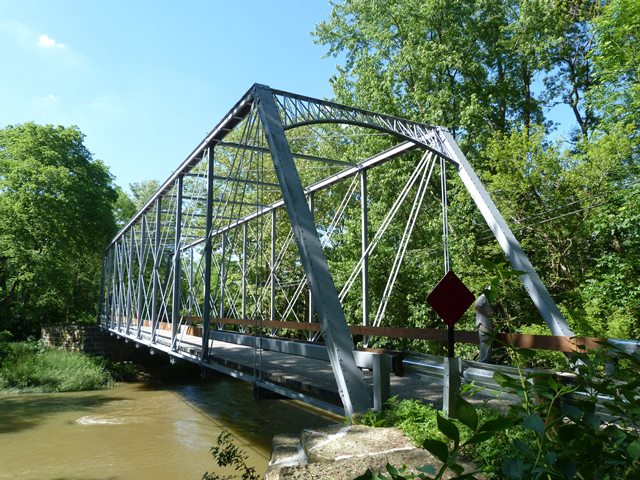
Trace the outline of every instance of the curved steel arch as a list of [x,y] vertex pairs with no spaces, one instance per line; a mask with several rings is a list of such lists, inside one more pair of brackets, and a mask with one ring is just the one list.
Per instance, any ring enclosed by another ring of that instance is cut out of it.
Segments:
[[[443,128],[372,112],[327,101],[302,96],[279,90],[271,90],[281,111],[280,118],[285,131],[299,127],[317,124],[340,124],[357,126],[371,129],[397,136],[422,147],[458,166],[456,160],[447,155],[445,148],[438,134]],[[295,117],[291,117],[291,113],[296,113]],[[302,116],[302,120],[298,120],[298,116]],[[282,100],[278,101],[280,96]]]

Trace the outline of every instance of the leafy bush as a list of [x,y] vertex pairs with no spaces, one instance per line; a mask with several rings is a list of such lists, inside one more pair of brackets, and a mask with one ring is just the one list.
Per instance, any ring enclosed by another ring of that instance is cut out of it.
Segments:
[[[547,480],[640,478],[640,439],[638,434],[640,426],[640,355],[609,346],[598,351],[578,354],[573,358],[576,374],[570,383],[561,381],[554,375],[547,373],[525,374],[521,369],[517,378],[495,373],[494,378],[505,391],[518,397],[519,401],[512,403],[506,415],[487,409],[475,409],[463,399],[459,399],[455,415],[458,420],[445,419],[435,410],[409,402],[403,407],[395,399],[390,405],[390,410],[377,415],[370,412],[359,420],[371,425],[396,426],[407,432],[423,432],[427,435],[421,444],[444,464],[437,470],[426,466],[414,474],[403,468],[387,466],[388,475],[369,471],[358,480],[440,479],[448,469],[458,478],[475,478],[473,473],[465,473],[459,461],[463,457],[472,458],[490,477],[514,480],[543,479]],[[514,356],[519,363],[536,355],[533,351],[516,350]],[[417,412],[416,419],[425,425],[407,427],[411,409]]]
[[3,343],[4,356],[0,359],[0,388],[36,392],[60,392],[90,390],[102,388],[109,386],[113,380],[110,375],[105,369],[101,361],[81,353],[52,348],[46,348],[36,342]]
[[[448,438],[440,429],[438,421],[439,413],[434,407],[417,400],[398,400],[396,396],[385,402],[385,409],[379,413],[371,411],[353,418],[355,423],[376,427],[396,427],[411,439],[416,446],[423,446],[427,440],[434,440],[440,442],[447,442]],[[501,471],[501,459],[504,452],[508,450],[511,442],[524,434],[521,428],[513,427],[507,431],[500,431],[496,430],[490,438],[481,442],[466,442],[474,436],[474,431],[463,423],[455,421],[460,434],[459,440],[464,444],[458,453],[462,458],[471,460],[481,468],[484,473],[492,476]],[[483,425],[501,418],[500,413],[491,408],[481,407],[474,410],[478,420],[478,424]],[[391,475],[392,479],[405,477]],[[466,401],[461,400],[465,406]]]
[[[640,353],[629,354],[615,347],[608,347],[589,354],[583,353],[575,356],[576,374],[575,382],[564,384],[551,374],[532,374],[515,379],[496,373],[493,378],[508,392],[516,395],[522,400],[510,407],[509,417],[527,432],[528,439],[513,441],[511,450],[505,454],[502,470],[507,479],[559,479],[588,478],[601,479],[640,478],[640,441],[638,437],[640,422],[640,399],[637,394],[640,383]],[[530,356],[530,351],[520,350],[519,356]],[[612,355],[624,361],[611,363]]]
[[425,465],[417,467],[418,473],[411,473],[405,466],[398,468],[387,464],[388,477],[381,473],[369,470],[355,480],[441,480],[449,471],[453,472],[456,478],[473,479],[476,472],[465,472],[464,460],[477,444],[493,441],[497,434],[512,424],[511,420],[498,415],[488,420],[481,419],[476,409],[464,399],[460,397],[456,403],[455,416],[457,420],[448,419],[440,415],[440,412],[435,411],[435,421],[438,432],[426,438],[421,442],[422,446],[441,462],[438,468],[432,465]]
[[401,430],[405,434],[417,445],[421,445],[425,439],[441,435],[437,427],[436,415],[437,411],[432,406],[417,400],[400,400],[396,397],[392,397],[385,403],[385,407],[383,411],[379,413],[372,410],[353,418],[354,423],[374,427],[395,427]]
[[256,472],[255,468],[246,464],[248,457],[246,453],[234,444],[231,434],[227,430],[223,430],[217,437],[216,445],[211,448],[210,452],[218,467],[225,468],[232,468],[236,473],[227,475],[223,474],[206,472],[203,476],[201,480],[259,480],[260,476]]
[[140,366],[130,361],[114,361],[106,360],[105,367],[115,381],[130,382],[139,380],[143,373]]

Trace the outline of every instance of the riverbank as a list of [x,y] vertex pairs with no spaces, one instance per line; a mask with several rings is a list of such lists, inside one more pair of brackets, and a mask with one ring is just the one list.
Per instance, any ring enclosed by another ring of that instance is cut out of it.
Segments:
[[28,392],[33,393],[85,391],[107,388],[114,384],[114,375],[108,370],[107,361],[78,352],[43,346],[40,342],[32,341],[28,342],[0,342],[0,391],[9,392]]

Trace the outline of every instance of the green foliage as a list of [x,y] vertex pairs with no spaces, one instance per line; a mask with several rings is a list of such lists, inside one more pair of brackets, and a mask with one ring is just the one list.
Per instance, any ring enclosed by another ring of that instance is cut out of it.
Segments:
[[453,478],[475,478],[475,472],[465,472],[463,458],[474,458],[489,471],[491,460],[480,455],[488,453],[487,445],[493,448],[493,452],[503,451],[505,445],[503,431],[512,426],[512,421],[486,409],[477,410],[463,398],[459,397],[456,406],[455,419],[446,418],[433,408],[416,401],[398,401],[394,399],[387,403],[384,411],[380,414],[370,413],[356,420],[374,426],[394,426],[400,429],[416,442],[431,453],[441,463],[438,467],[427,465],[419,467],[417,473],[413,473],[404,466],[400,469],[387,464],[388,477],[381,473],[368,471],[357,480],[397,480],[407,479],[426,480],[441,479],[447,474],[453,474]]
[[130,361],[114,361],[106,360],[105,367],[114,380],[117,381],[130,382],[139,380],[142,374],[141,367]]
[[[505,456],[502,471],[507,479],[550,479],[595,478],[605,479],[636,478],[640,475],[640,453],[637,430],[640,419],[640,399],[637,394],[640,369],[640,355],[627,353],[612,346],[587,354],[579,354],[574,358],[577,373],[574,383],[564,385],[554,376],[546,374],[521,375],[516,380],[496,373],[493,378],[507,391],[520,397],[523,402],[511,404],[509,417],[527,431],[527,438],[515,441]],[[615,356],[623,361],[611,368],[604,367]]]
[[375,427],[388,427],[392,426],[398,428],[412,440],[417,445],[421,445],[427,438],[431,438],[435,436],[439,437],[436,415],[437,411],[431,405],[415,400],[404,400],[400,401],[397,397],[392,397],[385,403],[385,407],[383,411],[379,413],[373,411],[369,411],[359,416],[354,417],[354,421],[359,424]]
[[212,447],[210,451],[219,468],[232,468],[235,473],[231,474],[211,473],[207,472],[203,475],[202,480],[259,480],[260,476],[256,473],[255,468],[247,465],[246,461],[248,457],[247,454],[233,443],[232,435],[225,429],[217,437],[216,445]]
[[94,161],[83,143],[83,135],[76,127],[46,126],[28,123],[0,129],[0,328],[10,330],[19,338],[38,333],[40,324],[48,322],[71,322],[95,313],[103,249],[115,230],[112,206],[116,197],[107,168],[100,161]]
[[136,182],[129,185],[131,192],[130,198],[132,201],[135,208],[132,215],[142,208],[158,189],[160,187],[160,183],[156,180],[146,180],[148,181]]
[[117,198],[114,207],[114,215],[117,228],[122,228],[135,214],[138,210],[134,202],[120,187],[116,187]]
[[[430,445],[442,458],[449,458],[449,451],[444,448],[458,436],[458,449],[455,454],[457,458],[471,459],[488,475],[493,475],[501,469],[501,458],[512,440],[521,438],[522,430],[514,426],[507,431],[498,427],[511,423],[507,420],[503,420],[499,413],[493,409],[485,407],[474,409],[463,399],[458,412],[459,420],[452,420],[458,433],[441,417],[439,412],[431,406],[416,400],[401,400],[393,397],[385,403],[385,409],[379,413],[371,411],[353,418],[356,423],[377,427],[396,427],[409,437],[416,446]],[[482,432],[491,432],[491,434],[481,433],[478,425],[482,425]],[[452,442],[451,447],[456,446]]]
[[592,53],[596,73],[601,83],[591,93],[591,99],[594,105],[603,112],[605,118],[613,123],[630,123],[636,127],[632,135],[638,140],[637,128],[640,123],[640,84],[638,80],[640,73],[640,5],[634,0],[610,0],[606,6],[602,15],[595,19],[594,28],[598,48]]
[[[630,354],[616,347],[609,346],[593,352],[578,354],[573,358],[576,374],[570,382],[565,382],[550,374],[520,372],[516,378],[495,372],[494,378],[504,391],[520,399],[510,403],[508,413],[475,408],[463,399],[459,399],[454,419],[446,419],[430,407],[423,408],[418,402],[399,402],[393,399],[382,414],[368,413],[357,420],[373,426],[397,426],[406,432],[414,432],[412,438],[416,441],[415,431],[428,432],[420,444],[443,463],[439,467],[413,473],[404,468],[387,467],[388,476],[370,471],[357,478],[387,480],[442,478],[448,468],[456,478],[473,478],[472,474],[464,472],[460,458],[471,458],[481,467],[485,475],[512,480],[537,479],[553,480],[638,478],[640,474],[640,442],[637,435],[640,422],[640,398],[637,392],[640,385],[640,353]],[[416,423],[427,423],[423,430],[416,426],[406,427],[412,411],[416,412]],[[527,350],[515,350],[513,356],[521,361],[534,353]]]
[[46,348],[37,342],[14,342],[10,343],[0,343],[0,389],[15,390],[26,392],[62,392],[91,390],[109,387],[113,380],[100,360],[88,356],[82,353],[53,348]]
[[[330,17],[316,27],[314,39],[342,62],[331,81],[337,101],[448,128],[456,138],[576,334],[608,337],[637,338],[640,333],[640,278],[639,204],[638,190],[640,162],[639,109],[640,8],[635,0],[549,0],[469,1],[411,0],[370,2],[349,0],[335,4]],[[437,283],[441,269],[441,228],[438,213],[428,209],[421,214],[384,321],[387,326],[434,327],[440,323],[424,303],[425,294]],[[453,268],[474,293],[484,290],[495,276],[481,265],[484,260],[499,266],[506,258],[458,180],[448,176],[450,245]],[[520,331],[544,325],[517,278],[505,278],[495,320],[498,330]],[[398,181],[416,162],[394,161],[394,170],[376,169],[370,172],[371,184],[377,185],[369,204],[371,228],[374,232],[403,183]],[[400,233],[393,231],[370,264],[370,290],[373,309],[382,292]],[[328,254],[338,284],[357,260],[359,225],[346,221],[339,244],[346,252]],[[558,142],[548,110],[561,103],[572,110],[577,126],[568,139]],[[356,158],[389,144],[374,136],[345,151]],[[375,345],[439,353],[437,344],[399,341]],[[347,309],[347,317],[354,322],[361,314],[357,305]],[[468,314],[461,325],[472,322]]]

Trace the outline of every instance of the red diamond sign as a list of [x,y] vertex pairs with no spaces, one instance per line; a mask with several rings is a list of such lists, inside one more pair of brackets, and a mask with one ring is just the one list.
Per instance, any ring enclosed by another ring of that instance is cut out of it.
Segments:
[[436,312],[449,326],[453,326],[463,315],[475,300],[474,294],[470,291],[453,271],[449,271],[440,281],[427,298],[427,302]]

